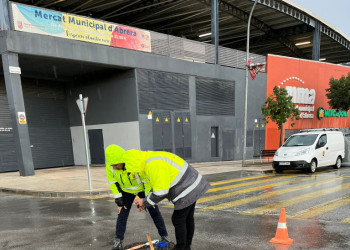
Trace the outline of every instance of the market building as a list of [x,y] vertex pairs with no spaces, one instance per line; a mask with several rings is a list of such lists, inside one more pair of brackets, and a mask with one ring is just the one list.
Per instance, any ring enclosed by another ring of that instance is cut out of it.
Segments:
[[[338,79],[343,76],[347,77],[350,72],[350,67],[320,62],[271,55],[267,55],[267,96],[271,94],[274,87],[279,86],[285,88],[292,97],[292,101],[298,108],[300,112],[300,120],[296,122],[292,128],[291,121],[287,121],[283,126],[284,139],[286,139],[291,135],[298,132],[302,129],[325,128],[338,128],[345,133],[350,132],[350,123],[348,111],[342,111],[332,110],[328,103],[329,99],[326,96],[326,89],[329,88],[329,82],[331,78]],[[266,149],[275,149],[279,148],[280,134],[276,124],[269,122],[266,126]]]
[[[208,8],[209,1],[195,1],[190,5],[185,1],[145,1],[144,5],[138,5],[133,0],[122,6],[120,2],[108,1],[97,3],[86,1],[39,1],[35,3],[24,0],[16,2],[0,0],[0,51],[1,55],[0,86],[0,172],[19,170],[21,175],[33,175],[35,169],[86,164],[81,118],[76,102],[80,94],[89,99],[85,120],[89,145],[88,150],[92,164],[104,164],[104,149],[112,143],[122,145],[125,149],[160,150],[174,152],[190,162],[236,160],[242,159],[242,150],[246,147],[248,160],[259,153],[262,149],[275,146],[270,140],[270,130],[266,130],[260,108],[276,79],[268,78],[273,70],[265,72],[265,67],[254,79],[249,81],[246,144],[243,146],[246,54],[241,38],[246,36],[245,28],[231,29],[232,25],[239,27],[246,25],[252,3],[245,0],[236,1],[236,6],[224,1],[212,1],[218,8]],[[350,40],[309,13],[286,1],[273,3],[260,1],[256,13],[261,17],[252,19],[252,32],[259,34],[260,40],[252,39],[250,58],[254,63],[266,63],[267,47],[273,53],[316,60],[322,55],[327,55],[329,46],[338,50],[329,54],[328,61],[334,63],[349,62]],[[199,34],[211,28],[211,44]],[[294,45],[304,37],[313,41],[311,45]],[[196,11],[202,13],[201,20],[196,20],[190,13]],[[310,105],[304,105],[306,115],[311,115]],[[277,22],[269,19],[274,13],[279,13]],[[205,27],[195,28],[205,20]],[[219,34],[219,22],[221,29],[229,31]],[[191,25],[190,33],[183,26]],[[189,16],[178,20],[177,15]],[[290,41],[286,34],[294,34]],[[320,38],[326,45],[321,46]]]

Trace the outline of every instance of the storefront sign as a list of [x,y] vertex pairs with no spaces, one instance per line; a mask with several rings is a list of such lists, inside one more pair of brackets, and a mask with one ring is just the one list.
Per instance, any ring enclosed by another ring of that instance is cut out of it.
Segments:
[[13,19],[15,30],[64,38],[111,46],[147,52],[151,52],[151,45],[150,32],[143,30],[115,24],[94,19],[38,8],[33,8],[28,6],[12,3],[12,7]]
[[317,116],[319,120],[321,120],[325,117],[348,117],[348,111],[334,110],[326,110],[322,107],[320,107],[317,112]]
[[[303,119],[313,119],[314,117],[314,105],[316,97],[316,90],[302,87],[305,82],[301,78],[292,76],[288,77],[281,82],[280,83],[281,87],[283,87],[287,90],[288,94],[288,95],[292,97],[292,101],[300,111],[300,118]],[[306,106],[301,106],[301,105],[305,105]]]
[[[343,118],[348,116],[348,112],[332,110],[329,106],[329,100],[326,95],[329,84],[331,78],[338,79],[347,75],[350,71],[350,67],[314,61],[285,57],[274,55],[267,55],[267,89],[266,98],[272,93],[275,86],[279,86],[285,88],[290,96],[292,97],[292,101],[300,111],[300,119],[296,121],[287,120],[283,126],[283,131],[288,131],[288,136],[292,131],[290,130],[297,130],[311,128],[346,128],[350,127],[350,119]],[[279,146],[281,132],[278,128],[277,124],[270,122],[266,124],[265,145],[265,149],[277,149]],[[324,107],[322,111],[318,107]],[[290,125],[294,122],[294,126]],[[283,135],[283,140],[286,135]]]

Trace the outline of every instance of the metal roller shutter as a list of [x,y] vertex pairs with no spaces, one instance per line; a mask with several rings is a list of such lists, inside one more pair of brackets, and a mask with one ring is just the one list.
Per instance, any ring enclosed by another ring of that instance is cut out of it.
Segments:
[[196,78],[196,97],[197,115],[214,115],[212,116],[221,115],[235,115],[235,105],[234,82],[225,81],[205,78]]
[[137,77],[138,84],[139,102],[139,109],[141,114],[148,114],[149,111],[157,109],[160,110],[184,110],[189,109],[189,82],[188,77],[184,75],[161,72],[146,70],[138,70]]
[[[71,136],[69,126],[67,104],[65,95],[64,84],[47,81],[22,79],[22,85],[28,125],[30,140],[32,147],[32,154],[35,169],[52,167],[73,165],[74,161],[73,157]],[[11,119],[7,99],[4,81],[0,81],[0,148],[1,152],[0,159],[0,172],[11,171],[18,171],[15,149],[15,145],[13,136]]]

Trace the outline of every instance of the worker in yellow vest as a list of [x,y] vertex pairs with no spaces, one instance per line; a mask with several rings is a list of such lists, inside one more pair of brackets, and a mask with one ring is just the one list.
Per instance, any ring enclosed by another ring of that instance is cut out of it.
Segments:
[[[129,213],[136,195],[141,198],[145,197],[145,194],[149,194],[150,188],[146,176],[141,173],[133,173],[125,171],[125,165],[122,160],[125,150],[119,146],[115,145],[110,145],[105,149],[106,165],[106,173],[109,185],[116,203],[118,206],[118,218],[116,222],[116,236],[112,250],[119,250],[124,249],[123,246],[124,235],[126,230],[126,226]],[[168,235],[162,216],[159,210],[158,206],[150,206],[148,210],[161,237],[161,241],[169,242]]]
[[166,198],[174,204],[174,211],[172,217],[172,222],[175,228],[176,242],[176,250],[190,250],[195,227],[194,216],[196,201],[209,189],[210,185],[199,173],[184,160],[176,155],[168,152],[156,151],[149,151],[129,150],[124,153],[123,160],[127,172],[143,174],[148,178],[151,190],[145,198],[140,198],[135,200],[135,204],[139,207],[139,211],[150,208]]

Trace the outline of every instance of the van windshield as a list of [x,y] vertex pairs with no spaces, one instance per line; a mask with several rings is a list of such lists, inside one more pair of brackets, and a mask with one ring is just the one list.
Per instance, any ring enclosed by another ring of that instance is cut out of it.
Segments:
[[313,144],[318,136],[318,134],[307,134],[303,135],[294,135],[290,136],[284,144],[283,147],[301,146],[309,146]]

